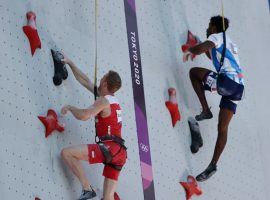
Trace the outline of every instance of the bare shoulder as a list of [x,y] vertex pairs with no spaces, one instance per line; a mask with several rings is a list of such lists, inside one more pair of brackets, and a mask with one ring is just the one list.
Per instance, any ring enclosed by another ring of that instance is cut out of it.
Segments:
[[102,117],[106,117],[110,115],[111,111],[110,108],[110,102],[103,96],[101,96],[96,100],[95,105],[96,103],[95,107],[98,107]]
[[95,102],[95,104],[100,106],[104,107],[104,108],[109,106],[110,104],[108,100],[103,96],[100,96],[100,98],[99,96]]

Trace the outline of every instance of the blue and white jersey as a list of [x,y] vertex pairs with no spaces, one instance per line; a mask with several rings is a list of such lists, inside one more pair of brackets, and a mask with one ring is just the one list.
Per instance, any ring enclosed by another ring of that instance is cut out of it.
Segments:
[[212,42],[215,44],[215,48],[213,48],[210,52],[214,66],[215,66],[217,72],[226,74],[229,78],[240,84],[244,85],[242,70],[240,66],[240,63],[238,55],[238,49],[236,45],[232,42],[230,38],[226,35],[226,51],[224,61],[224,63],[222,67],[220,67],[220,60],[222,56],[222,52],[224,44],[223,43],[223,33],[221,32],[222,33],[212,34],[210,35],[207,40]]

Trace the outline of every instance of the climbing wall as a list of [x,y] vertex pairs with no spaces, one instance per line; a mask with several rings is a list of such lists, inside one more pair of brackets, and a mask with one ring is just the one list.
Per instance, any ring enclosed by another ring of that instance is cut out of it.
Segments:
[[[94,142],[94,120],[79,121],[70,115],[64,117],[60,115],[60,110],[63,105],[68,104],[83,108],[93,103],[93,96],[77,82],[69,68],[69,75],[62,85],[56,87],[53,83],[54,68],[50,49],[63,50],[89,78],[94,78],[95,38],[95,0],[51,0],[45,1],[23,0],[0,0],[0,156],[0,187],[1,199],[6,200],[12,199],[31,200],[37,197],[43,200],[76,199],[82,190],[78,181],[64,165],[60,158],[61,149],[68,146]],[[200,112],[200,106],[189,80],[188,73],[190,68],[196,66],[211,68],[211,62],[204,57],[196,57],[193,62],[183,63],[180,47],[185,42],[188,29],[204,40],[210,16],[220,13],[220,2],[216,0],[197,1],[193,0],[143,0],[135,1],[137,18],[149,135],[156,200],[170,200],[185,199],[185,192],[178,182],[186,180],[187,175],[196,175],[206,168],[212,156],[216,138],[218,107],[220,97],[206,94],[213,111],[214,119],[200,123],[204,145],[196,155],[190,153],[190,135],[187,122],[187,118]],[[268,153],[268,145],[270,129],[268,123],[270,116],[268,107],[270,95],[268,84],[269,66],[267,62],[270,28],[268,0],[260,0],[247,2],[227,0],[225,4],[225,14],[231,21],[228,34],[238,45],[246,82],[245,98],[239,105],[229,129],[229,136],[226,148],[218,166],[218,172],[210,179],[200,185],[204,192],[203,196],[193,198],[205,200],[213,199],[220,200],[248,200],[267,199],[267,193],[270,189],[268,184],[270,160]],[[124,4],[124,0],[99,0],[98,33],[98,80],[110,69],[118,71],[122,78],[123,86],[117,94],[123,108],[123,135],[128,147],[128,160],[119,179],[118,193],[123,200],[144,200],[143,192],[131,77]],[[37,15],[37,27],[42,45],[32,57],[28,40],[21,28],[27,23],[25,14],[32,9]],[[37,117],[39,115],[45,116],[48,109],[54,109],[59,115],[59,121],[65,124],[64,133],[54,133],[46,139],[44,127]],[[176,88],[178,102],[182,118],[176,126],[172,127],[169,113],[165,106],[168,95],[167,90],[170,86]],[[85,162],[84,167],[93,186],[101,197],[103,180],[102,173],[102,165],[90,166]]]
[[[199,66],[213,69],[209,60],[204,56],[196,57],[194,61],[183,64],[179,44],[185,43],[188,28],[203,40],[210,17],[220,12],[220,1],[144,1],[136,4],[139,9],[137,13],[140,30],[141,48],[144,80],[152,80],[145,88],[147,108],[150,131],[155,188],[157,199],[184,199],[184,192],[177,183],[180,180],[185,180],[188,174],[197,175],[205,169],[211,160],[217,135],[217,120],[220,97],[207,94],[207,98],[214,114],[214,119],[200,123],[204,145],[197,154],[192,155],[189,149],[190,141],[190,136],[187,124],[187,117],[200,113],[200,105],[189,81],[188,74],[190,68]],[[269,175],[266,167],[270,165],[265,148],[267,144],[263,145],[270,131],[263,121],[269,118],[269,114],[263,110],[269,95],[269,90],[264,92],[260,88],[267,79],[263,71],[268,71],[267,64],[261,61],[267,51],[265,43],[269,43],[269,12],[267,6],[267,1],[246,4],[236,1],[225,1],[225,13],[231,20],[231,26],[228,33],[239,46],[241,60],[246,76],[246,86],[245,99],[239,105],[237,113],[233,119],[229,131],[229,137],[226,148],[218,166],[218,172],[210,179],[200,185],[204,191],[203,196],[197,199],[232,199],[236,200],[249,199],[266,199],[266,182]],[[168,87],[177,87],[178,101],[182,116],[182,120],[173,130],[167,109],[163,106],[167,96]],[[253,30],[259,20],[264,24],[257,28],[256,35]],[[256,14],[258,9],[262,11],[260,15]],[[238,12],[239,8],[243,12]]]

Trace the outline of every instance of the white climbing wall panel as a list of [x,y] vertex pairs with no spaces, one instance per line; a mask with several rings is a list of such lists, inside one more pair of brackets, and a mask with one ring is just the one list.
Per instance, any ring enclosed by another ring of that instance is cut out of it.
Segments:
[[[94,19],[95,15],[94,0],[50,0],[46,1],[28,0],[0,0],[0,186],[1,200],[32,200],[36,197],[46,200],[75,200],[82,191],[78,181],[63,164],[59,156],[62,148],[77,144],[94,142],[94,120],[84,122],[78,121],[70,115],[64,118],[60,116],[59,120],[67,126],[64,133],[56,133],[45,139],[43,126],[36,116],[46,114],[48,109],[53,108],[59,114],[61,106],[69,104],[81,107],[86,107],[93,103],[93,96],[79,85],[68,67],[69,77],[61,86],[55,87],[52,81],[54,70],[50,49],[55,48],[62,49],[90,78],[94,77]],[[211,68],[211,62],[202,56],[183,65],[180,47],[185,41],[188,28],[202,39],[205,39],[205,32],[210,17],[220,13],[220,4],[218,0],[137,0],[136,4],[148,122],[154,177],[156,200],[172,200],[185,199],[185,192],[178,182],[185,180],[188,174],[196,175],[205,169],[211,159],[217,134],[216,130],[219,100],[218,96],[206,95],[214,113],[214,119],[200,123],[204,145],[196,155],[192,155],[189,149],[190,139],[187,118],[200,112],[200,106],[191,86],[188,74],[190,67],[199,66]],[[270,32],[269,6],[267,0],[245,1],[225,0],[225,14],[232,21],[228,33],[234,41],[238,44],[246,81],[245,99],[240,104],[230,126],[228,142],[219,164],[217,173],[205,183],[200,184],[205,194],[193,199],[212,200],[252,200],[267,199],[270,175],[269,170],[270,164],[269,149],[270,129],[268,125],[270,117],[268,106],[270,95],[268,75],[270,71],[267,56],[269,56]],[[123,0],[99,0],[98,39],[98,78],[111,69],[118,71],[123,79],[123,86],[117,95],[122,105],[123,113],[123,136],[126,140],[128,148],[128,160],[120,177],[118,191],[123,200],[143,200],[143,195],[141,179],[130,69]],[[26,23],[25,13],[32,9],[37,15],[37,26],[43,49],[38,49],[32,58],[27,37],[23,33],[22,28]],[[172,128],[169,113],[165,106],[168,87],[176,87],[182,121]],[[90,166],[85,162],[84,167],[93,186],[100,191],[103,184],[102,165]]]

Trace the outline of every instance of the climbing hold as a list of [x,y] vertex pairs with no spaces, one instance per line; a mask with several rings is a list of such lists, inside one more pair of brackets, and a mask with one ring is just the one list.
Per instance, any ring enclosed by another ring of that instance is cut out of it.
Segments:
[[170,88],[168,89],[169,97],[169,101],[166,101],[165,104],[171,115],[172,123],[173,127],[174,127],[178,120],[179,122],[181,118],[177,102],[176,95],[176,90],[174,88]]
[[203,146],[203,142],[200,131],[199,125],[198,123],[194,118],[190,117],[189,116],[188,122],[191,134],[191,144],[190,148],[192,153],[197,153],[200,147],[201,148]]
[[180,183],[184,188],[186,192],[186,200],[191,200],[191,199],[193,195],[197,195],[198,196],[202,194],[202,190],[199,187],[197,183],[195,178],[192,176],[188,176],[187,178],[187,182],[180,182]]
[[[114,200],[120,200],[120,198],[116,192],[114,194]],[[103,199],[104,198],[100,199],[103,200]]]
[[[194,46],[198,44],[199,42],[197,38],[189,31],[188,32],[186,44],[182,45],[181,50],[182,48],[182,52],[186,52],[189,48]],[[193,60],[196,56],[195,54],[191,54],[191,60]]]
[[38,116],[38,117],[40,120],[44,125],[46,129],[45,135],[46,139],[54,130],[60,131],[58,132],[63,132],[64,130],[64,125],[63,125],[58,122],[58,118],[56,113],[55,111],[50,109],[49,111],[48,109],[47,116],[43,117],[45,116]]
[[36,14],[32,11],[28,11],[26,15],[27,19],[27,25],[25,26],[23,26],[23,30],[27,37],[29,41],[31,49],[31,52],[32,56],[34,55],[35,51],[37,48],[41,48],[41,42],[37,31],[36,22]]
[[36,197],[35,196],[35,200],[42,200],[40,198]]
[[62,82],[62,80],[66,80],[68,76],[68,72],[65,66],[66,65],[62,63],[61,59],[65,58],[64,57],[59,51],[55,51],[51,49],[51,53],[53,58],[55,73],[53,79],[54,84],[57,86],[61,84]]
[[116,192],[114,194],[114,200],[120,200],[120,198]]

